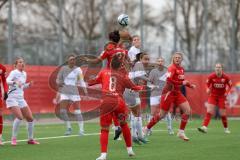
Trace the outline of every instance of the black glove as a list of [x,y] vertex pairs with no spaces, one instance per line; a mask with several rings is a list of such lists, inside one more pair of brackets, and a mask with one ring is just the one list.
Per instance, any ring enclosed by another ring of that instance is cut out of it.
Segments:
[[5,92],[4,95],[4,99],[5,101],[8,97],[8,93]]

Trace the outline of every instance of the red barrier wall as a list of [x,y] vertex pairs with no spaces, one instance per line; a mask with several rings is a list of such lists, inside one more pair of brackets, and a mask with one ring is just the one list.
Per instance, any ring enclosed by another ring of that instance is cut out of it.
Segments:
[[[34,80],[34,86],[30,88],[25,91],[25,98],[31,108],[33,113],[54,113],[54,106],[52,102],[53,98],[54,98],[56,93],[49,86],[49,77],[51,74],[57,67],[51,66],[26,66],[26,71],[28,75],[28,80]],[[185,78],[196,84],[197,88],[195,90],[187,89],[187,97],[191,105],[193,114],[204,114],[206,110],[204,106],[207,99],[207,95],[205,92],[205,84],[206,78],[208,74],[191,73],[187,73]],[[227,104],[228,108],[228,113],[233,116],[240,116],[240,97],[239,99],[240,91],[240,74],[229,74],[232,80],[234,85],[232,94],[231,99],[235,99],[232,105]],[[7,71],[9,72],[14,68],[11,66],[7,66]],[[84,107],[86,103],[89,105],[95,105],[88,102],[82,102]],[[10,113],[4,106],[4,113],[8,114]]]

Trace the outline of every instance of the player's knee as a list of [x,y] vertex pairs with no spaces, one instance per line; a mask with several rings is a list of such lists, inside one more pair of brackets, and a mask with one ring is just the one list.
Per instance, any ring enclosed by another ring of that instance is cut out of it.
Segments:
[[34,120],[32,116],[28,116],[30,117],[26,117],[26,121],[29,122],[33,122],[33,120]]
[[209,113],[213,115],[214,114],[214,110],[210,108],[211,109],[207,109],[207,113]]
[[22,119],[23,121],[23,116],[16,116],[17,119],[21,121]]

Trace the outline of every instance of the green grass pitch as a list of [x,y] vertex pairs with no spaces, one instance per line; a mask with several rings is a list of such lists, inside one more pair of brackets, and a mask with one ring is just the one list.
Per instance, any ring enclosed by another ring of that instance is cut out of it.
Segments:
[[[230,134],[224,134],[221,121],[212,120],[209,127],[209,132],[205,134],[200,133],[195,129],[201,124],[201,120],[194,120],[188,123],[186,133],[190,140],[189,142],[185,142],[176,137],[176,134],[172,136],[168,135],[165,122],[162,122],[154,127],[153,135],[149,137],[150,143],[143,145],[133,145],[136,156],[131,158],[127,156],[126,150],[124,146],[124,141],[113,141],[113,134],[109,135],[108,160],[128,160],[132,159],[137,160],[202,160],[235,160],[240,159],[239,153],[240,139],[240,124],[238,120],[233,120],[229,121],[229,127],[232,133]],[[78,136],[62,137],[65,129],[63,124],[40,125],[36,124],[35,129],[35,138],[45,138],[47,139],[40,139],[40,145],[27,145],[26,142],[19,142],[17,146],[13,147],[8,143],[0,147],[0,160],[95,160],[100,155],[99,136],[95,133],[99,133],[99,127],[97,123],[85,123],[85,129],[87,136],[80,137]],[[10,140],[11,130],[11,126],[5,126],[3,136],[6,142]],[[26,139],[27,134],[25,125],[22,125],[20,129],[18,140]],[[77,124],[73,124],[73,135],[76,135],[78,130]],[[174,122],[175,134],[177,131],[177,127],[179,122]],[[47,137],[56,137],[54,138],[46,138]]]

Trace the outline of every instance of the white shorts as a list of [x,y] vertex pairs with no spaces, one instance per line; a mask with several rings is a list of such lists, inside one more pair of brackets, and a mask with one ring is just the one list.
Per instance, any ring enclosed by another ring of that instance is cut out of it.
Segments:
[[64,94],[60,94],[60,101],[67,100],[73,101],[74,102],[82,100],[81,99],[79,95],[74,95]]
[[161,96],[153,96],[155,97],[150,97],[150,104],[151,106],[155,105],[159,105],[160,103]]
[[18,106],[17,107],[23,108],[28,106],[27,101],[26,103],[25,99],[21,98],[15,98],[9,97],[8,99],[7,97],[6,104],[7,108]]
[[126,103],[129,108],[134,108],[136,106],[141,104],[141,99],[139,97],[139,93],[131,90],[130,89],[126,89],[124,93],[124,99]]

